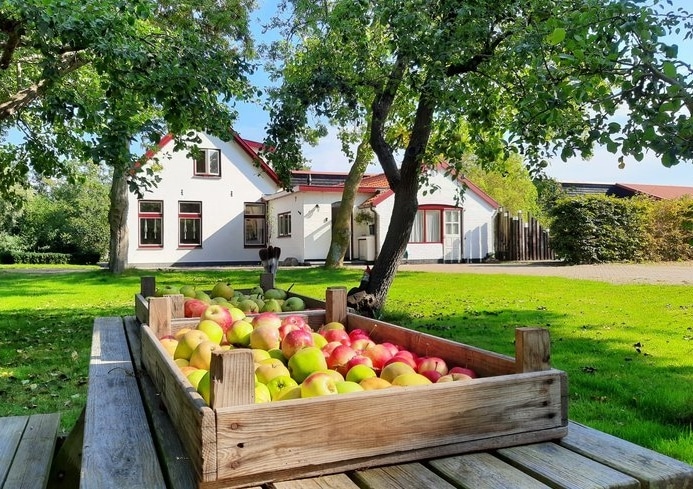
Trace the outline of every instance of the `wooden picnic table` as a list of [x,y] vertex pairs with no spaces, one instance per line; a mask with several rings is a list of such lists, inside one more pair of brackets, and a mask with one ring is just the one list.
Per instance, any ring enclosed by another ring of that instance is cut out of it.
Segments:
[[[498,489],[561,488],[571,489],[612,488],[693,489],[693,467],[664,455],[574,422],[570,421],[568,435],[558,440],[385,466],[354,470],[308,478],[276,482],[260,487],[280,489],[333,488],[337,489],[442,488]],[[94,324],[83,447],[80,489],[104,488],[189,489],[200,487],[185,450],[146,372],[141,369],[139,334],[140,325],[135,317],[98,317]],[[203,487],[225,488],[211,483]]]

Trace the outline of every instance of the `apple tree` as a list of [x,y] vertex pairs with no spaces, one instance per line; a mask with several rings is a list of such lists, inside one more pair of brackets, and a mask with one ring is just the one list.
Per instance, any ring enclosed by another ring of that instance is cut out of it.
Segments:
[[[368,123],[370,144],[394,192],[394,214],[366,288],[367,298],[359,306],[363,313],[378,314],[406,248],[417,209],[417,192],[426,179],[427,170],[443,159],[450,165],[450,176],[456,176],[464,155],[472,154],[481,162],[506,158],[515,152],[523,156],[532,170],[539,173],[550,157],[591,157],[594,145],[602,145],[621,159],[630,155],[639,161],[648,148],[668,166],[693,158],[693,127],[689,115],[693,106],[691,67],[677,59],[677,46],[666,42],[666,36],[680,29],[690,35],[693,19],[686,11],[668,12],[664,1],[654,0],[648,7],[637,1],[585,0],[508,0],[468,2],[445,0],[430,2],[425,0],[333,1],[309,10],[303,0],[292,1],[296,33],[305,34],[299,27],[316,24],[310,35],[293,38],[297,56],[320,68],[320,76],[313,77],[311,89],[292,90],[290,84],[281,88],[287,99],[275,101],[276,107],[305,105],[328,116],[347,107],[355,113],[354,123]],[[278,171],[291,166],[291,151],[310,121],[305,118],[277,118],[278,110],[271,119],[268,142],[275,150],[270,159],[283,162]]]
[[54,176],[74,180],[80,177],[65,163],[70,160],[104,162],[112,169],[109,218],[110,229],[109,266],[114,273],[125,268],[128,237],[126,222],[128,191],[141,192],[156,182],[156,165],[143,166],[137,161],[144,151],[167,133],[174,133],[178,146],[195,145],[195,140],[185,141],[189,130],[202,130],[228,139],[235,116],[232,106],[234,100],[251,97],[252,91],[246,76],[252,72],[252,45],[248,28],[248,16],[252,0],[195,1],[109,0],[70,2],[52,0],[7,0],[0,7],[0,129],[3,139],[0,149],[0,193],[8,197],[16,187],[28,185],[34,176]]

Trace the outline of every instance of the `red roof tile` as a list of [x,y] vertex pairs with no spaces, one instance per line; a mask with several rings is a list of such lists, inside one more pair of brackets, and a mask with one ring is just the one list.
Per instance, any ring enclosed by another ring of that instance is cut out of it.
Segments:
[[685,196],[693,197],[693,187],[661,185],[639,184],[624,184],[616,183],[617,186],[634,192],[652,196],[656,198],[668,200],[675,199]]

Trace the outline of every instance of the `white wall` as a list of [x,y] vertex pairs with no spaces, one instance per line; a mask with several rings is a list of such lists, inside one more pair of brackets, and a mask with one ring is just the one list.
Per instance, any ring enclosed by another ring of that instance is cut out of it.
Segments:
[[[163,232],[163,249],[143,249],[138,247],[138,205],[136,196],[130,194],[129,202],[128,221],[130,236],[128,252],[129,266],[148,265],[165,266],[180,263],[212,263],[259,262],[258,248],[244,248],[244,203],[258,201],[266,194],[275,193],[277,186],[270,177],[254,165],[248,155],[234,141],[224,142],[217,138],[201,135],[200,148],[221,148],[221,178],[193,177],[193,162],[184,152],[172,153],[173,142],[168,143],[158,154],[163,169],[160,174],[162,179],[157,188],[145,194],[144,200],[164,200]],[[194,249],[178,248],[178,201],[202,201],[202,247]]]

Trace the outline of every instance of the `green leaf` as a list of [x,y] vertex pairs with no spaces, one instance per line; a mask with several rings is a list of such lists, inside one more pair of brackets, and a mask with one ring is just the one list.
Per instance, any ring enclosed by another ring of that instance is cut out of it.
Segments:
[[554,29],[552,33],[547,37],[547,41],[549,44],[556,45],[560,43],[565,39],[566,35],[566,29],[558,27]]
[[665,61],[662,66],[663,71],[666,76],[670,78],[676,78],[677,74],[676,66],[675,66],[673,62],[667,61]]

